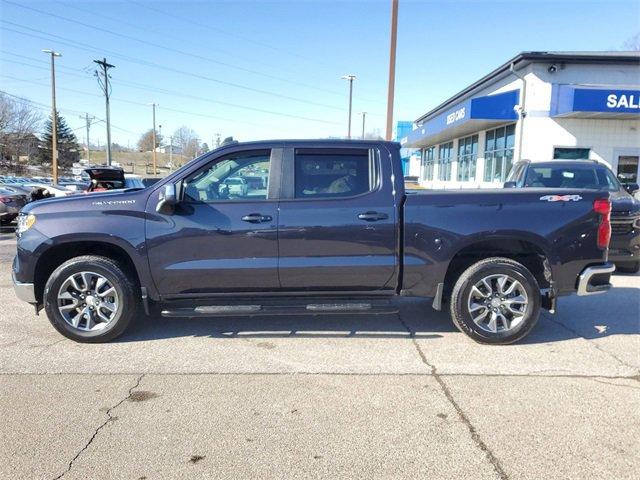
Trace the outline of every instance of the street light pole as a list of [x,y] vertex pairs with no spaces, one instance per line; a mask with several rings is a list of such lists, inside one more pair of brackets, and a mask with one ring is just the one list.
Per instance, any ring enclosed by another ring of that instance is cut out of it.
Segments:
[[51,76],[52,98],[52,178],[53,184],[58,184],[58,159],[57,136],[57,116],[56,99],[55,76],[55,57],[60,57],[62,54],[49,49],[47,50],[43,50],[44,53],[50,54],[51,60]]
[[365,140],[365,126],[366,116],[367,112],[361,112],[362,118],[362,134],[361,139]]
[[395,83],[396,46],[397,42],[397,28],[398,6],[398,0],[392,0],[391,21],[391,33],[390,44],[389,67],[388,93],[387,106],[386,129],[386,140],[392,140],[393,122],[394,95]]
[[153,115],[153,123],[152,138],[153,146],[152,151],[153,173],[155,177],[157,169],[156,148],[156,108],[157,104],[152,103]]
[[352,74],[348,74],[341,78],[349,81],[349,95],[348,118],[348,133],[347,138],[351,140],[351,129],[352,107],[352,100],[353,86],[353,82],[356,78],[356,76]]
[[115,67],[114,65],[107,63],[106,58],[101,59],[103,60],[94,60],[94,63],[98,64],[102,68],[102,72],[95,71],[99,84],[102,89],[105,96],[106,120],[106,125],[107,143],[106,147],[107,159],[107,165],[111,165],[111,147],[110,124],[110,104],[109,99],[111,94],[108,70]]

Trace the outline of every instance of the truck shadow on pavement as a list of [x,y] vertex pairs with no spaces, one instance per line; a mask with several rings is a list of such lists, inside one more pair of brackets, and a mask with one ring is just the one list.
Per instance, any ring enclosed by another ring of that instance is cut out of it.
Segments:
[[[461,342],[467,338],[451,323],[446,305],[442,312],[433,311],[426,300],[404,300],[397,314],[367,314],[236,316],[196,318],[163,318],[158,315],[142,316],[136,320],[127,333],[114,342],[136,342],[181,337],[244,338],[400,338],[433,339],[441,338],[446,334],[459,334]],[[517,344],[521,345],[557,342],[579,338],[592,339],[615,335],[640,335],[640,288],[618,287],[605,294],[588,297],[563,297],[559,300],[558,311],[554,315],[542,310],[538,324],[528,336]]]

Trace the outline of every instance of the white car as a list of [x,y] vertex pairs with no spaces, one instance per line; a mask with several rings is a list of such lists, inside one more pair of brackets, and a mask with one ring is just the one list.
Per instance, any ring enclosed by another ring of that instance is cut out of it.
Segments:
[[229,195],[246,196],[248,191],[248,185],[245,179],[240,177],[229,177],[222,182],[227,186]]

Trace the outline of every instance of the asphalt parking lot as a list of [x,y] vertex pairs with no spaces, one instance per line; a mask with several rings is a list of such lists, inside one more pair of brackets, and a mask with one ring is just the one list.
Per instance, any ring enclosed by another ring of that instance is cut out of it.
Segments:
[[417,301],[404,306],[398,315],[378,315],[189,319],[141,318],[124,337],[105,345],[76,344],[60,336],[42,315],[13,297],[9,266],[16,245],[12,230],[4,227],[0,233],[0,402],[1,423],[0,478],[56,479],[279,478],[576,478],[637,478],[640,456],[640,276],[615,275],[615,289],[603,296],[561,298],[557,315],[544,314],[531,336],[515,346],[493,347],[477,345],[453,328],[445,314],[436,314]]

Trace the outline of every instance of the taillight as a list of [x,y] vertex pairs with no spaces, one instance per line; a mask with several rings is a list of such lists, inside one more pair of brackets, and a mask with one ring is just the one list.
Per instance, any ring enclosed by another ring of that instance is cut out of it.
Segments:
[[610,221],[611,207],[611,202],[607,199],[599,199],[594,201],[593,210],[601,216],[601,220],[598,227],[597,238],[597,244],[599,248],[604,249],[608,248],[611,235],[611,225]]

